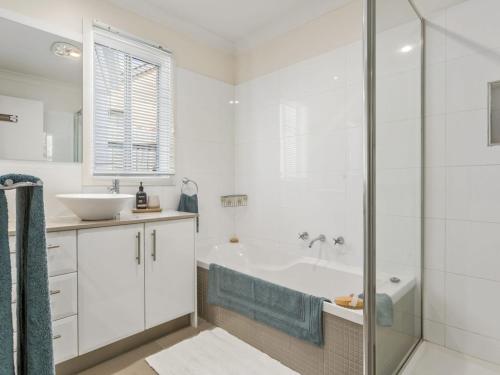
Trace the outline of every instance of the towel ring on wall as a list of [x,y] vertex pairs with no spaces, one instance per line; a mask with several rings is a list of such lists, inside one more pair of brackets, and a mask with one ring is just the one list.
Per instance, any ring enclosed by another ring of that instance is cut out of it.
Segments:
[[184,189],[189,183],[193,184],[196,188],[196,194],[198,194],[198,184],[194,181],[186,177],[185,176],[182,180],[181,193],[184,193]]

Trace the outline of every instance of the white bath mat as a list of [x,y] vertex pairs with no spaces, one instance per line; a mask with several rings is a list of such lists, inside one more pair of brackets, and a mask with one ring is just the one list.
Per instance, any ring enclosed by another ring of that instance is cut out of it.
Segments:
[[148,364],[160,375],[267,375],[298,375],[298,373],[288,368],[279,362],[220,328],[204,331],[194,337],[190,338],[147,358]]

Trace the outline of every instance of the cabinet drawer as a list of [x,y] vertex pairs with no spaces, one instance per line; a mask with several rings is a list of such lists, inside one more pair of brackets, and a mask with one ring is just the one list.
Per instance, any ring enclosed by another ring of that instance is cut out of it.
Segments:
[[78,355],[77,336],[77,316],[71,316],[54,322],[52,327],[53,333],[53,338],[54,360],[56,364],[77,356]]
[[[60,232],[48,233],[46,238],[47,246],[47,252],[48,270],[49,276],[53,276],[75,272],[77,269],[76,235],[75,230],[66,232]],[[16,282],[16,257],[15,253],[16,249],[15,244],[16,241],[14,236],[9,237],[13,282]]]
[[[50,301],[51,305],[52,320],[60,319],[69,316],[77,314],[77,276],[76,272],[71,274],[57,276],[49,278]],[[17,325],[17,319],[15,319],[15,313],[17,302],[17,285],[13,285],[12,291],[13,305],[12,303],[14,321]]]
[[69,231],[67,232],[56,232],[47,234],[47,248],[48,266],[49,276],[53,276],[75,272],[76,272],[77,268],[76,241],[76,231]]
[[52,319],[55,320],[77,314],[77,273],[72,273],[72,274],[50,277],[49,280],[50,299],[51,305]]

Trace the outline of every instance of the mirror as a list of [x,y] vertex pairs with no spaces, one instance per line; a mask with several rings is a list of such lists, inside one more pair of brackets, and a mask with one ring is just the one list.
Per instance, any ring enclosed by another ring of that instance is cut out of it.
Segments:
[[0,159],[13,160],[26,160],[64,162],[82,162],[82,47],[81,43],[0,17],[0,102]]

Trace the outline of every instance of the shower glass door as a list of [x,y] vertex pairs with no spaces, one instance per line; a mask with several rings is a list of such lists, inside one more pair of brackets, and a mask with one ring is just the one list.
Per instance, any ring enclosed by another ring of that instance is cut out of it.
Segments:
[[[371,91],[366,92],[365,99],[373,105],[371,115],[367,117],[367,130],[372,133],[367,142],[369,178],[367,189],[371,196],[367,225],[372,229],[365,260],[370,268],[367,275],[371,280],[371,290],[365,286],[365,292],[371,295],[373,303],[370,312],[372,319],[365,320],[372,347],[367,374],[387,375],[397,372],[422,337],[422,277],[423,149],[422,145],[423,133],[422,108],[423,86],[423,24],[413,4],[407,0],[365,0],[365,6],[372,6],[371,21],[375,21],[371,39],[364,41],[371,43],[371,60],[367,59],[365,68],[372,72]],[[370,18],[365,16],[365,22],[370,22]]]

